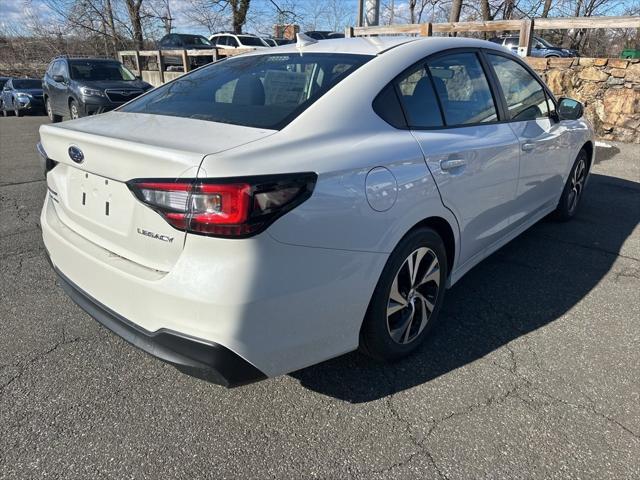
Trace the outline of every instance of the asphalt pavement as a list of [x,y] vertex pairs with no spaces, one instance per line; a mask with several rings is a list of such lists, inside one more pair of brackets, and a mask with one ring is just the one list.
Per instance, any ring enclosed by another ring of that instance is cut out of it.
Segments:
[[189,377],[136,349],[98,325],[63,294],[45,258],[38,218],[46,189],[35,148],[38,127],[47,117],[0,118],[0,479],[136,479],[195,478],[360,479],[394,478],[439,479],[546,479],[551,478],[640,479],[640,145],[617,144],[601,149],[577,218],[568,223],[542,221],[475,268],[447,293],[442,323],[428,343],[413,357],[392,365],[373,363],[356,352],[289,375],[230,390]]

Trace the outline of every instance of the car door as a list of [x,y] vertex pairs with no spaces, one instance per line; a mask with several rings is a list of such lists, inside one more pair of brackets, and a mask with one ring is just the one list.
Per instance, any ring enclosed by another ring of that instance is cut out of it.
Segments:
[[478,52],[473,49],[442,54],[430,57],[396,80],[396,91],[401,99],[411,131],[421,146],[427,164],[436,182],[444,205],[452,211],[457,218],[461,233],[460,265],[481,254],[510,231],[509,221],[517,188],[519,147],[517,138],[508,124],[502,123],[498,104],[492,92]]
[[228,45],[227,48],[237,48],[241,45],[240,44],[236,37],[229,35],[227,37],[227,41]]
[[495,52],[486,52],[486,57],[494,73],[501,92],[510,126],[518,138],[521,151],[520,158],[520,171],[514,212],[512,222],[518,224],[554,206],[563,187],[569,159],[566,152],[570,150],[570,141],[568,132],[554,114],[555,108],[552,98],[543,85],[527,66],[514,58]]
[[[57,114],[61,115],[65,115],[68,113],[67,96],[69,73],[66,64],[63,60],[57,60],[52,69],[52,79],[50,86],[52,90],[50,93],[50,99],[53,111]],[[64,81],[57,81],[53,78],[61,75]]]
[[216,36],[211,38],[210,41],[214,47],[219,48],[226,48],[227,44],[226,35],[218,35]]

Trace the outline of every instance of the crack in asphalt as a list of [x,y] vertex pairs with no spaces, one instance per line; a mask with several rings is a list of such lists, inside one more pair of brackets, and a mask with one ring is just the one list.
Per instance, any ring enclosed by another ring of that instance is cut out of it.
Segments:
[[45,179],[41,179],[39,180],[31,180],[19,182],[1,183],[0,184],[0,188],[12,186],[16,186],[21,185],[36,183],[44,182],[47,180]]
[[[515,351],[507,344],[503,345],[509,352],[511,360],[511,368],[505,368],[494,361],[492,364],[498,368],[508,372],[525,382],[526,387],[539,393],[555,401],[571,407],[581,409],[594,414],[617,426],[638,440],[640,440],[640,435],[613,417],[603,412],[598,410],[596,401],[583,391],[576,385],[570,381],[554,372],[542,366],[537,354],[525,340],[528,349],[532,354],[537,365],[540,370],[558,377],[564,382],[572,387],[588,400],[589,405],[583,405],[579,403],[572,403],[553,395],[541,386],[535,384],[527,377],[518,371],[518,366]],[[496,314],[505,317],[512,322],[513,327],[520,332],[520,329],[513,323],[516,319],[513,315],[496,307],[491,301],[482,296],[478,295],[479,299],[486,305]],[[536,401],[528,402],[519,396],[516,397],[526,402],[530,405]],[[523,331],[523,336],[519,337],[526,340],[526,335]]]
[[31,366],[55,351],[62,346],[78,342],[83,339],[81,337],[77,337],[67,340],[63,328],[62,340],[58,341],[51,347],[27,360],[21,361],[11,364],[3,365],[3,368],[12,367],[17,368],[19,371],[4,384],[0,386],[0,394],[4,393],[8,386],[20,378],[25,372]]

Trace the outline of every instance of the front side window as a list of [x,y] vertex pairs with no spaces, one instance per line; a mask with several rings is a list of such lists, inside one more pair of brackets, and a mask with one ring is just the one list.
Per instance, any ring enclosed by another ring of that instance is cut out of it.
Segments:
[[510,119],[516,121],[525,121],[549,117],[549,111],[546,94],[542,86],[533,75],[517,62],[503,56],[493,54],[489,54],[488,58],[494,70],[506,101]]
[[78,60],[69,61],[71,72],[71,78],[75,80],[84,81],[102,81],[106,80],[123,81],[131,81],[135,80],[135,75],[118,62],[101,62]]
[[443,111],[446,126],[456,126],[497,121],[497,111],[487,79],[476,53],[466,52],[441,56],[427,62],[436,92],[439,98]]
[[282,128],[345,77],[373,57],[364,55],[308,53],[303,55],[297,54],[252,55],[232,57],[195,71],[156,89],[150,93],[125,105],[120,111],[174,116],[269,129],[278,129]]
[[439,127],[443,125],[441,114],[433,87],[426,68],[423,64],[401,76],[396,82],[396,88],[407,118],[407,123],[410,128],[420,128]]

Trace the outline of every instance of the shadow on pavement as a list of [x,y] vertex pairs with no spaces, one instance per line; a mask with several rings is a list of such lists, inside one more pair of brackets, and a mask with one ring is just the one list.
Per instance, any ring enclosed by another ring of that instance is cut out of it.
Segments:
[[477,266],[447,292],[439,326],[421,349],[409,358],[391,365],[377,363],[356,352],[292,373],[304,387],[328,396],[355,403],[371,401],[422,384],[483,357],[513,340],[548,324],[561,317],[591,291],[610,270],[623,244],[640,221],[640,183],[592,173],[578,216],[566,224],[543,220]]

